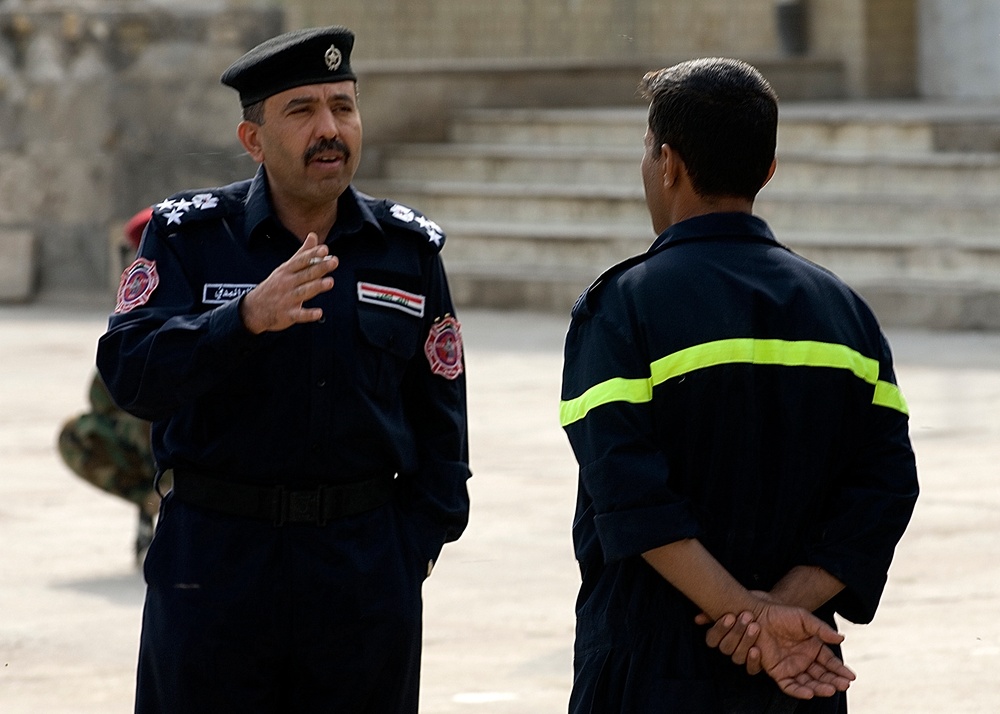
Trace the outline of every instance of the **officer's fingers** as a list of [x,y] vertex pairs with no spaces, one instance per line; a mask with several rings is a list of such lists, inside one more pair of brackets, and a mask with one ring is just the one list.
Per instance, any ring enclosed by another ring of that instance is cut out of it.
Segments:
[[706,633],[706,644],[712,648],[717,648],[720,644],[725,636],[736,623],[736,616],[731,614],[726,614],[712,625]]
[[329,253],[329,247],[324,243],[320,244],[316,232],[310,232],[293,255],[285,263],[283,267],[286,267],[294,272],[304,270],[317,262],[317,258],[322,258]]
[[[309,270],[308,273],[303,272],[307,279],[314,279],[333,271],[339,266],[339,260],[336,256],[316,254],[308,259],[306,266]],[[321,246],[324,250],[327,246]]]
[[741,639],[731,657],[735,664],[742,665],[747,661],[750,649],[756,644],[757,637],[760,635],[760,626],[756,623],[752,622],[747,625],[744,635]]
[[307,323],[319,321],[323,316],[323,312],[321,308],[303,308],[298,309],[295,313],[293,318],[293,322],[298,323]]
[[[740,644],[753,620],[752,613],[742,613],[737,619],[735,624],[725,636],[719,646],[719,650],[725,654],[731,656],[740,653],[741,659],[733,659],[738,664],[743,664],[742,656],[745,657],[746,651],[749,647],[749,644],[740,651]],[[756,634],[752,640],[756,641]]]
[[296,255],[301,255],[310,251],[319,245],[318,235],[314,232],[309,232],[299,248],[296,252]]

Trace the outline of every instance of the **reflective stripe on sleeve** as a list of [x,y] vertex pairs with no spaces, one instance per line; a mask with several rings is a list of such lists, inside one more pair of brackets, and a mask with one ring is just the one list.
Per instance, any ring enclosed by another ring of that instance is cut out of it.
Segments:
[[904,414],[909,414],[907,402],[898,386],[892,383],[883,381],[878,381],[875,386],[875,393],[873,399],[873,404],[896,410]]
[[738,338],[707,343],[690,347],[657,360],[650,365],[650,377],[633,379],[616,377],[595,385],[576,398],[560,402],[560,423],[564,427],[585,417],[589,411],[599,406],[613,402],[644,403],[651,401],[653,388],[670,379],[707,367],[738,363],[798,367],[816,367],[846,369],[860,379],[876,387],[873,403],[908,414],[905,401],[896,385],[878,380],[879,363],[844,345],[809,341],[759,340],[748,338]]

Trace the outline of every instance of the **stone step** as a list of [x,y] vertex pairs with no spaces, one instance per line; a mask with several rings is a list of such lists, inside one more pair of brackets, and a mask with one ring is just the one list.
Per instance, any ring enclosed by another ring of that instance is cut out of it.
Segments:
[[[593,222],[600,224],[618,223],[627,228],[647,226],[649,222],[642,189],[637,179],[635,184],[569,186],[562,184],[510,184],[434,181],[393,181],[367,181],[360,188],[375,195],[384,195],[416,207],[444,226],[453,220],[485,220],[577,225]],[[936,200],[932,197],[906,194],[834,192],[810,194],[768,186],[760,193],[754,209],[780,231],[816,231],[876,233],[898,233],[945,238],[1000,236],[1000,203],[991,198],[962,196]]]
[[463,144],[506,144],[539,146],[554,145],[600,148],[613,147],[628,147],[641,151],[647,112],[645,108],[610,108],[606,109],[527,109],[473,110],[462,115],[453,122],[449,134],[449,142]]
[[361,190],[374,195],[390,196],[401,203],[414,206],[443,226],[455,220],[487,220],[501,222],[520,222],[575,225],[592,222],[603,224],[618,223],[630,227],[649,225],[641,185],[609,185],[571,186],[562,184],[488,183],[442,181],[413,181],[382,180],[359,183]]
[[991,237],[956,239],[944,239],[908,234],[859,234],[849,235],[830,233],[789,232],[780,235],[779,239],[798,254],[829,269],[851,284],[866,285],[907,281],[935,280],[987,285],[1000,289],[1000,238]]
[[765,186],[755,204],[755,210],[780,232],[813,230],[841,233],[884,234],[904,234],[919,240],[923,237],[938,239],[984,238],[1000,241],[1000,203],[990,198],[965,196],[936,199],[919,195],[879,193],[864,194],[831,192],[812,195]]
[[[585,282],[594,278],[608,267],[646,250],[654,239],[651,228],[629,230],[617,225],[579,225],[509,224],[454,220],[447,225],[448,239],[445,259],[451,269],[458,265],[464,270],[487,272],[495,270],[508,274],[564,271]],[[833,271],[849,282],[869,282],[878,280],[927,278],[972,281],[1000,286],[1000,241],[992,238],[945,240],[901,234],[852,234],[805,232],[778,233],[779,240],[801,255]]]
[[[971,330],[1000,330],[1000,286],[948,279],[886,280],[854,281],[851,286],[862,294],[884,326]],[[490,266],[449,264],[449,281],[456,304],[461,309],[469,307],[488,307],[494,309],[538,309],[568,314],[579,295],[592,281],[592,277],[565,270],[514,271]]]
[[642,144],[625,147],[612,146],[580,148],[571,146],[515,144],[411,144],[388,147],[385,152],[384,175],[389,179],[466,181],[471,182],[593,184],[637,183],[640,175],[639,167],[642,156]]
[[[860,103],[786,102],[781,105],[778,173],[754,206],[790,248],[840,275],[868,299],[886,324],[1000,329],[1000,162],[1000,108],[989,106],[932,105],[924,102]],[[454,123],[449,144],[398,146],[384,152],[382,180],[359,184],[363,190],[416,206],[442,225],[450,238],[444,256],[455,297],[459,305],[568,310],[582,290],[609,266],[647,249],[654,237],[646,208],[639,169],[646,109],[476,110]]]
[[[499,183],[543,183],[573,185],[611,184],[639,184],[641,148],[607,147],[582,150],[575,147],[544,145],[413,144],[388,147],[383,174],[393,180],[438,180]],[[772,188],[805,193],[828,192],[884,193],[909,195],[994,197],[1000,194],[1000,154],[954,152],[905,155],[879,153],[816,151],[787,151],[779,154],[779,167],[771,184]]]
[[[791,102],[780,104],[778,142],[779,150],[816,150],[913,154],[934,151],[1000,151],[1000,105],[934,103],[922,101],[844,102]],[[448,139],[455,143],[538,145],[552,144],[585,147],[641,147],[646,124],[646,108],[609,108],[605,109],[574,109],[476,110],[463,114],[452,126]]]
[[870,100],[841,102],[786,102],[779,105],[779,150],[818,149],[852,152],[893,153],[922,153],[939,151],[1000,152],[1000,103],[938,102],[923,100]]
[[866,195],[879,194],[913,196],[922,195],[931,201],[939,201],[947,197],[965,197],[985,199],[1000,195],[1000,154],[954,152],[905,155],[835,152],[779,152],[778,166],[769,188],[806,194],[826,192]]

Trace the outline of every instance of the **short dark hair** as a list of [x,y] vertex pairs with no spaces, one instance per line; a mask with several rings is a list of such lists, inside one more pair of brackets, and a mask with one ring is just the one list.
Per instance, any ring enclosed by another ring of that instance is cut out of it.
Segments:
[[644,97],[651,101],[647,122],[658,147],[668,143],[678,153],[685,163],[695,191],[704,196],[734,196],[753,199],[763,186],[775,156],[778,112],[776,94],[768,82],[754,67],[740,60],[717,58],[706,58],[686,62],[648,73],[640,85]]
[[242,114],[242,118],[247,121],[260,125],[264,123],[264,102],[262,100],[243,107]]

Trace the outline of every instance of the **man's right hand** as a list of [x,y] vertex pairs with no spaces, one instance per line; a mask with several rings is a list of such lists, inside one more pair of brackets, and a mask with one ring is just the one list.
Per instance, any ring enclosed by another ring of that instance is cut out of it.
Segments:
[[[735,664],[744,665],[751,676],[765,670],[787,695],[802,699],[831,696],[848,688],[855,675],[826,645],[842,643],[843,637],[827,624],[801,608],[782,605],[765,593],[756,591],[751,593],[769,602],[756,617],[750,611],[738,615],[727,614],[712,625],[706,633],[706,644],[731,657]],[[698,624],[710,624],[711,620],[704,613],[695,618]]]
[[829,625],[802,608],[769,603],[757,615],[755,622],[761,627],[755,646],[760,652],[760,665],[787,695],[801,699],[832,696],[839,691],[846,691],[856,676],[826,645],[840,643],[845,638]]
[[318,243],[317,233],[309,233],[299,250],[287,261],[278,267],[261,283],[243,297],[240,306],[240,315],[246,329],[253,334],[283,330],[295,324],[319,321],[323,315],[321,308],[304,308],[303,304],[317,295],[332,289],[335,280],[327,274],[338,267],[339,261],[335,256],[330,256],[328,246]]

